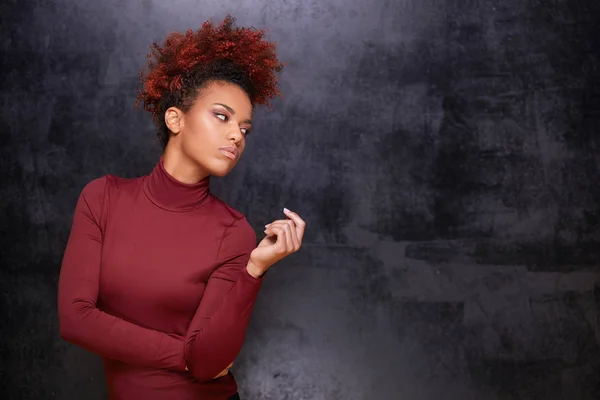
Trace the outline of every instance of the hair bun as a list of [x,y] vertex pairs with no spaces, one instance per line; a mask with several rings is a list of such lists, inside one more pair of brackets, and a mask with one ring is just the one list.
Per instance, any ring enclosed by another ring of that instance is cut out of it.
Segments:
[[151,45],[151,52],[147,55],[148,63],[147,68],[140,71],[139,77],[142,83],[136,106],[143,102],[144,109],[152,113],[155,118],[164,93],[181,90],[183,76],[196,68],[205,68],[220,60],[229,60],[246,73],[255,89],[251,99],[254,104],[270,105],[270,99],[280,95],[276,74],[285,66],[277,59],[275,51],[277,45],[263,39],[264,30],[244,27],[233,28],[235,19],[230,14],[216,27],[210,20],[206,21],[198,31],[188,30],[184,33],[178,32],[169,33],[161,46],[155,42]]

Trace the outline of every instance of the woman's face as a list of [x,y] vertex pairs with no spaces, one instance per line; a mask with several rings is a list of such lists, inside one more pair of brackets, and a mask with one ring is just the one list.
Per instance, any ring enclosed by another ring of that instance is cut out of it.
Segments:
[[[251,102],[247,94],[237,85],[225,82],[213,82],[201,91],[194,104],[186,113],[174,108],[167,110],[165,117],[168,126],[174,134],[169,141],[169,146],[174,145],[179,148],[182,155],[195,164],[203,176],[213,175],[221,177],[227,175],[237,163],[245,148],[246,137],[252,126],[251,120],[253,111]],[[176,120],[177,124],[170,123]]]

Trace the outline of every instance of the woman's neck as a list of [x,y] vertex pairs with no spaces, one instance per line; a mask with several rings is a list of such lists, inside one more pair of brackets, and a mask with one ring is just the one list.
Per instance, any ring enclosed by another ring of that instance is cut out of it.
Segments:
[[165,150],[162,156],[164,169],[175,179],[185,184],[195,184],[209,177],[209,174],[203,170],[199,165],[184,154],[176,145],[172,145],[172,141],[170,141]]

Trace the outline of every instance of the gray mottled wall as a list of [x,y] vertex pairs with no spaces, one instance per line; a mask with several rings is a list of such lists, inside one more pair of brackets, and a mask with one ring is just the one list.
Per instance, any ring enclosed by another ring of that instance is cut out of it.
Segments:
[[0,3],[0,190],[1,384],[9,399],[102,399],[106,397],[100,359],[60,340],[55,303],[58,272],[77,195],[86,182],[109,172],[129,177],[147,173],[159,157],[148,115],[134,109],[138,73],[150,44],[170,31],[197,28],[204,19],[236,14],[239,25],[266,26],[288,65],[281,76],[283,95],[272,112],[259,111],[257,126],[243,161],[229,177],[214,182],[214,191],[246,214],[258,232],[286,206],[300,212],[309,223],[305,247],[271,271],[259,299],[245,347],[234,368],[244,399],[267,400],[477,399],[600,399],[600,159],[599,144],[600,76],[599,33],[600,5],[596,0],[460,0],[204,1],[78,2],[70,0],[9,1]]

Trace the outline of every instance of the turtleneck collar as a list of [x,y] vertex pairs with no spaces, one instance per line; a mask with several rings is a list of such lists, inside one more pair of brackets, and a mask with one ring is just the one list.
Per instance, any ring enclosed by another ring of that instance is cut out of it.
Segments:
[[144,185],[144,190],[146,194],[153,203],[162,208],[170,211],[181,212],[190,211],[199,207],[205,203],[209,198],[210,191],[209,190],[210,176],[197,183],[193,184],[186,184],[179,181],[173,177],[165,170],[163,162],[163,156],[145,180]]

